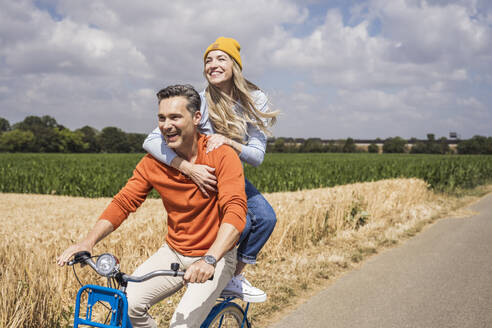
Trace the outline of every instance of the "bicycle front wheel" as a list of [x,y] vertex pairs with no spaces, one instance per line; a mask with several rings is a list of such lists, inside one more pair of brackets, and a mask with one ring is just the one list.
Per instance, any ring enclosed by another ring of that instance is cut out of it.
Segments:
[[216,314],[210,323],[207,327],[212,328],[238,328],[242,327],[246,328],[250,328],[249,322],[246,319],[244,326],[242,326],[244,315],[243,311],[237,304],[233,303],[229,303],[220,311]]

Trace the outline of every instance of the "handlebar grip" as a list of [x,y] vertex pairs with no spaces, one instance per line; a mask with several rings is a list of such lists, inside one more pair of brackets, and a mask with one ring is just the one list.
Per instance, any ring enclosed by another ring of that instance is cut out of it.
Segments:
[[[171,270],[176,272],[178,271],[180,267],[179,263],[171,263]],[[214,275],[212,275],[208,280],[212,281],[214,279]]]
[[[179,267],[180,269],[179,263],[171,263],[171,270],[177,273],[179,271]],[[212,281],[214,279],[214,275],[212,275],[208,280]]]
[[67,264],[69,265],[73,265],[77,263],[85,263],[85,261],[91,258],[91,253],[87,251],[83,251],[79,252],[78,251],[75,255],[74,253],[74,259]]

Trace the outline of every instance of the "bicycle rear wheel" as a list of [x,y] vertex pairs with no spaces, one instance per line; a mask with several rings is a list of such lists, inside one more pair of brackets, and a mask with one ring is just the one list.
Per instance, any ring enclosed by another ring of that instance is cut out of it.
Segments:
[[237,304],[233,303],[228,303],[223,309],[216,314],[207,327],[212,328],[238,328],[242,327],[247,328],[251,328],[249,323],[246,319],[244,326],[241,326],[244,318],[244,313],[242,309]]

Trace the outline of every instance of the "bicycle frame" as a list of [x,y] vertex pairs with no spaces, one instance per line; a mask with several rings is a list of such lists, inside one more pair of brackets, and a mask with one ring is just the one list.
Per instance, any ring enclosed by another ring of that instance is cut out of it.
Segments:
[[[74,328],[78,328],[80,325],[103,328],[131,328],[132,326],[128,316],[128,303],[126,295],[122,290],[95,285],[85,285],[79,289],[76,299],[74,318]],[[221,301],[213,307],[205,320],[200,327],[207,328],[216,315],[224,308],[231,304],[237,307],[245,313],[241,324],[241,328],[250,326],[247,316],[249,306],[248,302],[244,310],[236,303],[232,301],[234,297],[230,297]],[[109,304],[111,313],[111,319],[109,324],[93,321],[92,316],[92,308],[99,301]],[[80,309],[81,297],[84,292],[88,293],[87,305],[85,318],[80,318]]]
[[[132,328],[131,324],[127,314],[128,310],[128,302],[125,293],[117,289],[94,285],[85,285],[79,289],[76,299],[74,318],[74,328],[76,328],[80,325],[84,325],[93,327],[108,328]],[[92,316],[92,310],[94,305],[99,301],[107,303],[111,308],[111,319],[109,325],[93,321]],[[85,319],[80,318],[80,307],[81,297],[84,292],[88,292],[88,298],[87,302],[86,315]]]
[[[90,284],[81,287],[77,293],[76,300],[74,318],[74,328],[78,328],[79,325],[103,328],[130,328],[132,327],[128,314],[128,303],[126,291],[128,281],[137,282],[141,282],[160,275],[171,276],[183,276],[185,271],[178,271],[179,267],[177,263],[171,263],[171,270],[157,270],[140,277],[128,276],[120,271],[117,259],[112,255],[108,253],[99,256],[96,265],[93,261],[89,252],[80,252],[74,255],[74,260],[67,264],[74,265],[78,263],[86,263],[100,275],[108,278],[108,285],[110,278],[114,279],[119,289]],[[208,328],[211,323],[222,311],[227,312],[227,307],[233,307],[242,314],[242,320],[241,327],[250,327],[247,315],[249,307],[249,302],[244,310],[236,303],[232,301],[235,297],[228,297],[221,301],[213,307],[205,320],[200,327],[203,328]],[[108,308],[110,312],[105,321],[111,316],[109,324],[93,321],[93,308],[97,303],[101,303]],[[83,293],[87,293],[87,305],[84,319],[80,317],[80,308]],[[100,260],[104,257],[105,264],[112,264],[113,267],[98,266]],[[221,315],[219,322],[219,327],[222,327],[223,316]]]

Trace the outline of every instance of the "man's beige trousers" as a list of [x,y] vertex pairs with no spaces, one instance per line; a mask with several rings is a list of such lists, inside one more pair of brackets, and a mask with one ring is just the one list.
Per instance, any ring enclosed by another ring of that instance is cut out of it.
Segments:
[[[217,263],[213,280],[202,283],[191,283],[187,285],[187,289],[174,312],[170,326],[174,328],[183,327],[199,327],[205,319],[222,291],[233,276],[237,264],[236,247],[230,251]],[[144,327],[157,327],[156,321],[148,314],[149,308],[163,299],[173,294],[184,286],[182,277],[168,277],[161,276],[139,283],[129,283],[127,290],[129,308],[128,312],[133,328]],[[172,262],[180,263],[180,269],[186,270],[191,264],[200,259],[200,257],[191,257],[183,256],[164,244],[160,249],[136,269],[133,275],[140,276],[155,270],[169,270]]]

